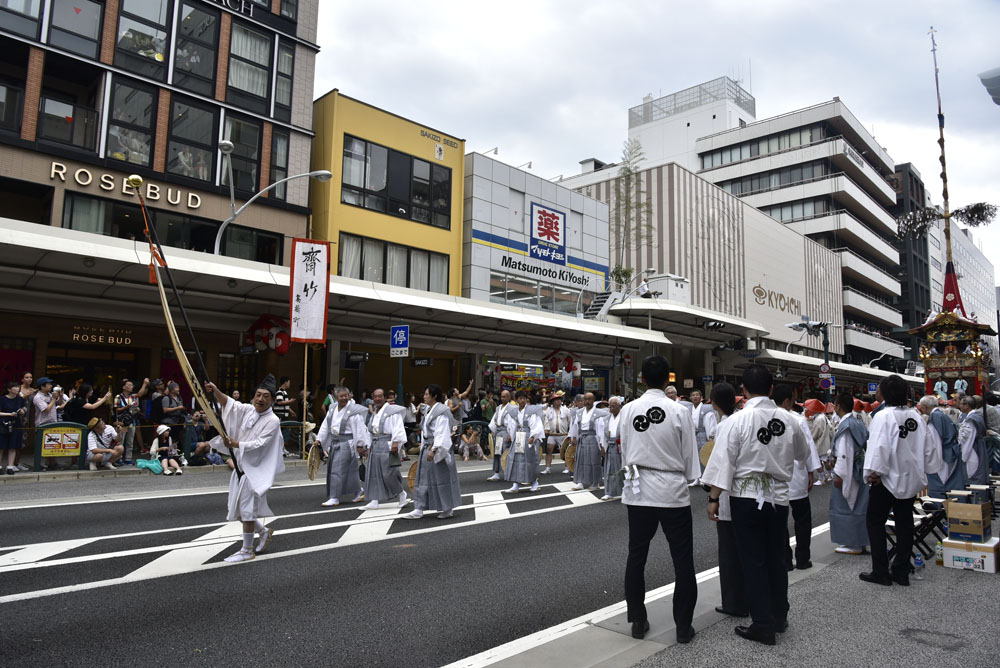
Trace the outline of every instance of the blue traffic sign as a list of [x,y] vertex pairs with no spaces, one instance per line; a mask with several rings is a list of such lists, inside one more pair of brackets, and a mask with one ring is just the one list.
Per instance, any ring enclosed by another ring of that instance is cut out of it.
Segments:
[[408,357],[409,341],[409,325],[398,325],[390,327],[390,357]]
[[877,391],[878,387],[877,383],[871,382],[869,382],[867,386],[868,389],[868,393],[873,394]]

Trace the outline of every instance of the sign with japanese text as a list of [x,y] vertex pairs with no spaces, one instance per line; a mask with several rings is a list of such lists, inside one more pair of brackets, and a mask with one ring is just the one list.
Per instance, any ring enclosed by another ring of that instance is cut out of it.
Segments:
[[409,356],[409,325],[399,325],[390,327],[390,358],[405,357]]
[[83,431],[78,427],[51,427],[43,430],[41,454],[42,457],[56,457],[77,456],[81,454]]
[[290,286],[290,304],[291,340],[300,342],[325,343],[326,337],[329,290],[330,247],[329,242],[295,238],[292,245],[292,264]]
[[562,265],[566,265],[566,213],[531,202],[530,207],[530,223],[531,227],[529,257]]

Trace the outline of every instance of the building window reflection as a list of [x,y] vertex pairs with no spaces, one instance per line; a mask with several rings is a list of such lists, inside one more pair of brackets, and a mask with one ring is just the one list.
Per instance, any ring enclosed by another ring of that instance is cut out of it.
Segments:
[[48,36],[48,43],[90,58],[96,58],[101,31],[103,8],[102,4],[88,0],[76,0],[72,2],[54,2],[51,11],[51,21]]
[[122,0],[116,43],[115,64],[130,71],[160,80],[165,80],[168,42],[167,21],[169,5],[168,0]]
[[215,150],[213,140],[217,135],[217,125],[216,116],[210,108],[200,106],[181,99],[172,100],[168,148],[167,171],[171,173],[202,181],[209,181],[213,179]]
[[218,13],[207,11],[203,6],[185,2],[179,8],[173,76],[173,83],[179,87],[207,96],[213,96],[215,88],[216,57],[219,19]]
[[443,294],[449,294],[449,256],[441,254],[341,232],[339,244],[339,264],[338,275],[346,277]]
[[143,166],[150,167],[154,113],[155,95],[152,91],[116,80],[112,87],[111,119],[108,125],[108,138],[106,154],[109,158]]

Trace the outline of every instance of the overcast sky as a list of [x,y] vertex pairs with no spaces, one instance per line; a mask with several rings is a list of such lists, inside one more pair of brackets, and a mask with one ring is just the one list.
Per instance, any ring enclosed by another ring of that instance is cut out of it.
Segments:
[[[976,74],[1000,66],[1000,4],[997,0],[907,1],[811,3],[799,0],[715,1],[508,0],[500,3],[366,0],[362,2],[320,1],[316,97],[333,89],[466,140],[467,151],[483,151],[499,146],[498,158],[514,166],[531,161],[533,173],[544,178],[579,173],[578,161],[589,156],[616,162],[627,134],[627,110],[651,92],[655,98],[725,75],[738,79],[755,96],[758,120],[840,97],[897,163],[914,162],[936,204],[941,204],[933,66],[928,29],[933,25],[937,31],[952,207],[983,200],[1000,206],[1000,107],[993,103]],[[975,234],[995,268],[994,283],[1000,282],[1000,222]]]

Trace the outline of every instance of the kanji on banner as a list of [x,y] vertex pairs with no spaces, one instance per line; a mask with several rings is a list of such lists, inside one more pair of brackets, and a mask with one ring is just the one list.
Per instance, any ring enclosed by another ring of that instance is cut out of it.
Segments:
[[535,202],[530,202],[531,218],[531,243],[529,249],[530,257],[562,265],[566,265],[566,213],[544,206]]
[[291,341],[322,343],[326,341],[326,334],[329,288],[330,247],[329,242],[295,238],[292,247],[292,266],[290,286]]

